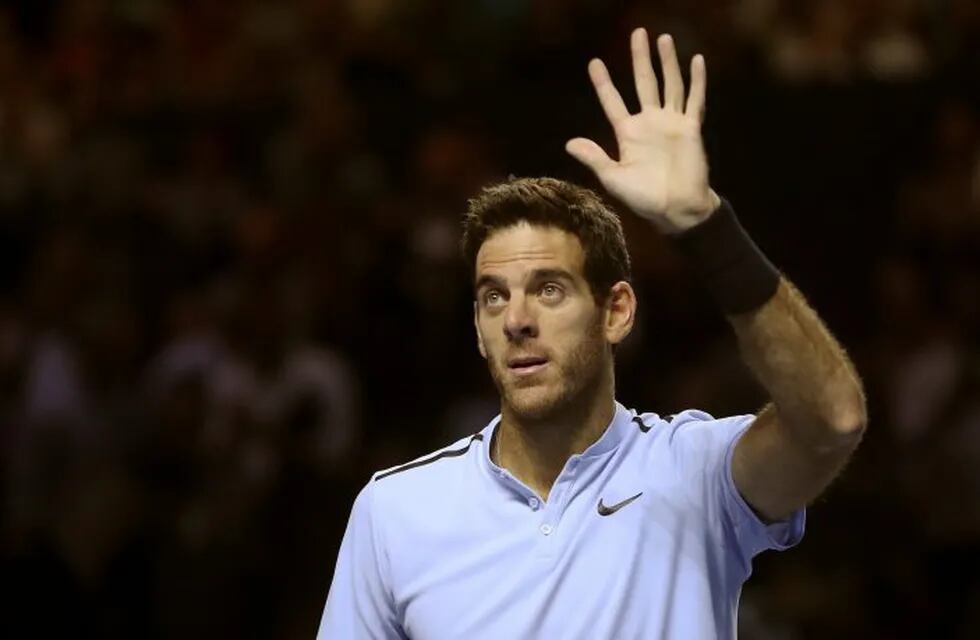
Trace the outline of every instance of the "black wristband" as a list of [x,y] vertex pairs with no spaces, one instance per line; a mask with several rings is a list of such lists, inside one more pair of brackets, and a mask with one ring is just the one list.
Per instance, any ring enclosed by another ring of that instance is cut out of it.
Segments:
[[730,204],[723,198],[721,204],[706,220],[674,237],[676,245],[686,255],[707,288],[726,314],[731,315],[748,312],[761,306],[774,295],[779,285],[780,274],[740,225]]

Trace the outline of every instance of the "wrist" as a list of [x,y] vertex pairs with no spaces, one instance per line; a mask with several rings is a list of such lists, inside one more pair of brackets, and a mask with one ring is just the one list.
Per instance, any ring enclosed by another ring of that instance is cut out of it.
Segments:
[[701,219],[702,222],[706,220],[722,206],[723,200],[713,189],[709,188],[708,191],[708,200],[707,205],[704,210]]
[[705,222],[720,206],[722,201],[718,194],[709,188],[704,198],[699,203],[679,209],[673,210],[668,209],[660,213],[650,213],[639,211],[635,211],[639,216],[648,220],[663,233],[669,236],[676,236]]
[[730,204],[712,191],[719,204],[703,221],[673,236],[675,244],[687,257],[711,295],[727,315],[734,315],[751,311],[761,306],[774,295],[779,285],[780,274],[757,246],[738,221]]

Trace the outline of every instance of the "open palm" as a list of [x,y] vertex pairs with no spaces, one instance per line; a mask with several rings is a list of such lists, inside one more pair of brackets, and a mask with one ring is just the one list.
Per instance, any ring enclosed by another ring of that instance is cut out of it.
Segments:
[[614,130],[619,150],[619,161],[612,160],[599,145],[587,138],[575,138],[566,143],[566,150],[593,171],[606,189],[639,215],[650,220],[664,232],[674,233],[682,231],[702,221],[716,209],[720,200],[708,185],[708,166],[700,131],[704,113],[706,73],[703,55],[695,55],[691,63],[691,87],[685,103],[684,88],[673,40],[668,34],[660,36],[657,42],[664,78],[664,96],[661,102],[657,78],[652,66],[647,32],[641,28],[632,33],[631,46],[635,84],[641,108],[639,113],[630,115],[602,60],[594,59],[588,65],[589,75],[604,111]]

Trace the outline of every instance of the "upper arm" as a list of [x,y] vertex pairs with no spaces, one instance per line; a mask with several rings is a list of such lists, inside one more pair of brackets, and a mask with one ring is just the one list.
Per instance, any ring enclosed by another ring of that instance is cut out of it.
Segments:
[[404,638],[397,620],[391,589],[383,540],[377,524],[377,515],[374,511],[372,496],[373,480],[360,493],[355,501],[339,552],[336,567],[319,628],[318,638],[361,638],[384,639]]
[[693,506],[697,504],[705,523],[719,545],[741,560],[747,576],[754,556],[768,549],[783,550],[795,546],[803,537],[805,526],[805,509],[797,510],[781,522],[767,523],[739,491],[734,480],[733,468],[736,446],[755,421],[756,416],[745,414],[716,419],[701,410],[685,410],[671,419],[668,442],[673,452],[673,463]]
[[817,497],[841,471],[860,439],[860,433],[820,446],[805,442],[782,424],[776,407],[769,403],[757,416],[736,444],[732,461],[732,476],[739,493],[762,517],[770,521],[782,520]]

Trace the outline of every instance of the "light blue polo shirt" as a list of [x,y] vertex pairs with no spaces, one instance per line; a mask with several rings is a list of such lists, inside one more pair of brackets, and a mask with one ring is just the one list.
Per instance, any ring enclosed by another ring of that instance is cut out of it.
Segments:
[[785,549],[798,543],[804,532],[805,512],[802,508],[786,521],[766,526],[754,513],[734,487],[731,470],[734,445],[755,416],[744,415],[718,419],[695,409],[664,418],[652,413],[638,414],[617,403],[614,418],[600,439],[581,454],[570,457],[553,486],[547,502],[490,460],[488,447],[499,416],[478,433],[410,463],[376,473],[355,500],[317,636],[322,639],[409,638],[415,640],[553,638],[674,638],[686,640],[735,637],[740,588],[750,574],[752,557],[766,549]]

